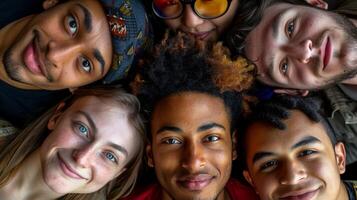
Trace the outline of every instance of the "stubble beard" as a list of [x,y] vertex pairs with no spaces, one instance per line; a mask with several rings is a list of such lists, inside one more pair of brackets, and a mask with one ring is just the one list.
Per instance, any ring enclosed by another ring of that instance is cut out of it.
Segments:
[[342,73],[336,76],[329,81],[328,80],[328,85],[338,83],[343,81],[344,80],[352,78],[356,76],[357,74],[357,54],[354,52],[357,52],[357,28],[347,17],[337,14],[335,14],[332,16],[337,24],[341,27],[342,31],[344,31],[346,40],[345,38],[346,45],[345,50],[343,50],[339,53],[333,56],[341,59],[345,58],[346,61],[343,63],[345,69]]
[[20,74],[20,66],[17,65],[15,61],[14,61],[12,57],[13,55],[12,50],[13,52],[13,46],[10,46],[4,53],[3,60],[4,68],[6,73],[10,79],[19,82],[24,83],[24,82]]

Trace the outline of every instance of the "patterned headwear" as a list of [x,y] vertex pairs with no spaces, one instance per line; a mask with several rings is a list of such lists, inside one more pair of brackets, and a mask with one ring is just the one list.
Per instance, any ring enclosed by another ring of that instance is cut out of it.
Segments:
[[148,42],[149,38],[149,25],[145,10],[140,0],[100,0],[105,10],[111,33],[112,36],[113,52],[112,64],[107,74],[103,79],[103,83],[106,84],[112,83],[125,77],[130,68],[133,63],[134,57]]

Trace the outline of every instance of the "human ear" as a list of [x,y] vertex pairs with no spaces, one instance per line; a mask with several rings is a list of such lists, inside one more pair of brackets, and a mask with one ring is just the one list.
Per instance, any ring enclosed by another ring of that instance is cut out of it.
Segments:
[[151,144],[148,144],[146,147],[146,152],[148,160],[148,166],[153,168],[154,167],[153,156],[152,152],[152,148]]
[[50,130],[54,130],[54,129],[59,118],[63,112],[64,111],[62,111],[65,105],[65,104],[66,103],[62,102],[58,104],[55,110],[53,115],[50,118],[48,122],[47,127]]
[[287,94],[293,96],[307,96],[309,92],[308,90],[291,89],[290,89],[274,89],[274,92],[280,94]]
[[323,0],[306,0],[306,2],[315,7],[316,7],[326,10],[328,9],[328,3]]
[[250,175],[248,171],[246,170],[244,170],[243,173],[243,175],[246,181],[253,187],[254,187],[254,185]]
[[237,135],[235,130],[232,135],[232,160],[236,160],[237,158],[237,152],[236,148],[237,142]]
[[59,0],[44,0],[44,1],[42,5],[43,9],[46,10],[53,7],[58,4]]
[[338,142],[335,146],[334,148],[336,161],[338,169],[340,174],[343,174],[345,172],[346,162],[346,153],[344,144],[342,142]]

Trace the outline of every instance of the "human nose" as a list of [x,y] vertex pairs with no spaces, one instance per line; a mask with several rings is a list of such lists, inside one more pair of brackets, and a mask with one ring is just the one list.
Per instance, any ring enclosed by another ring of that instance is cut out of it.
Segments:
[[80,148],[76,149],[73,150],[72,155],[73,159],[77,164],[79,166],[83,168],[87,168],[90,164],[92,159],[93,159],[93,155],[95,154],[95,150],[94,147],[90,145],[87,145]]
[[74,56],[80,52],[82,45],[81,43],[65,42],[54,41],[50,41],[48,44],[47,53],[47,59],[53,64],[57,67],[59,66],[70,59],[70,58]]
[[194,28],[203,23],[204,21],[204,19],[198,16],[192,9],[190,5],[185,5],[185,7],[183,13],[182,22],[186,27],[190,28]]
[[312,41],[308,39],[306,40],[305,40],[296,45],[297,44],[293,44],[289,47],[287,49],[289,56],[295,58],[301,62],[306,64],[307,63],[309,62],[311,57],[312,57],[313,52]]
[[293,185],[297,184],[301,181],[305,179],[307,176],[306,171],[303,166],[299,161],[294,161],[288,160],[290,161],[285,161],[281,170],[280,171],[280,183],[283,185]]
[[184,157],[182,164],[183,169],[184,168],[191,173],[195,173],[199,171],[200,169],[205,167],[206,163],[203,147],[199,144],[196,144],[192,142],[185,146],[185,150],[183,155]]

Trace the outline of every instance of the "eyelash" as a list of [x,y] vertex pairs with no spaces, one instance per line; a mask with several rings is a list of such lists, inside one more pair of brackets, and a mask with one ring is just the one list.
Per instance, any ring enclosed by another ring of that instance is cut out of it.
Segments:
[[[296,20],[295,19],[291,19],[293,20],[288,21],[286,25],[286,33],[289,38],[291,38],[294,33],[295,29],[295,24]],[[291,28],[292,28],[292,30],[288,30]]]
[[[114,153],[106,151],[107,152],[103,152],[103,155],[105,159],[113,163],[119,164],[118,163],[118,159],[116,155]],[[106,156],[109,154],[113,156],[113,160],[110,159]]]
[[267,162],[266,162],[261,165],[259,169],[261,170],[259,171],[264,171],[269,169],[273,167],[276,167],[278,163],[278,160],[271,160]]
[[[79,29],[79,24],[77,18],[76,19],[75,15],[71,14],[68,14],[65,18],[65,26],[67,31],[70,35],[72,37],[76,35]],[[74,24],[75,22],[76,27],[75,27],[76,29],[74,33],[71,32],[71,28],[74,28],[69,24],[69,20],[72,20],[73,19]]]
[[[182,144],[182,142],[177,139],[173,138],[167,138],[169,139],[164,139],[163,142],[164,144],[173,145]],[[176,141],[175,142],[175,143],[172,142]]]
[[298,155],[300,157],[308,156],[314,154],[319,153],[317,151],[313,150],[305,150],[301,151]]
[[[76,121],[72,123],[74,124],[73,125],[76,132],[83,137],[85,137],[87,139],[91,138],[90,137],[90,131],[88,127],[84,124],[82,122]],[[83,128],[85,128],[85,131],[88,132],[84,134],[81,130]]]
[[[219,141],[217,140],[221,140],[219,139],[221,138],[215,135],[210,135],[206,137],[202,140],[205,142],[212,143]],[[209,138],[215,138],[215,140],[214,141],[210,141]]]

